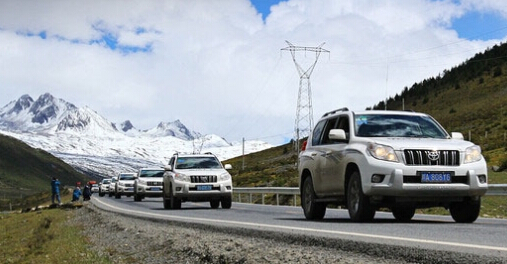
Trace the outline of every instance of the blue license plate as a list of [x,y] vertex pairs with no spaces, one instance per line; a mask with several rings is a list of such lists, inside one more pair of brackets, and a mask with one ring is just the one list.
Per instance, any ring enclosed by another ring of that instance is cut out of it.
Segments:
[[424,183],[450,183],[451,181],[451,173],[447,172],[421,172],[421,182]]
[[162,190],[158,187],[153,187],[152,186],[151,191],[159,191]]
[[212,190],[212,185],[198,185],[196,186],[198,191],[207,191]]

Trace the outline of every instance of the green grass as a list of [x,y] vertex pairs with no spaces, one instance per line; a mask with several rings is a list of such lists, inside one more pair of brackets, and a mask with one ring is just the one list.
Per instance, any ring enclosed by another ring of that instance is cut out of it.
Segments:
[[[0,214],[0,259],[2,259],[2,263],[37,263],[41,264],[48,263],[113,263],[105,257],[101,257],[95,252],[89,249],[90,245],[86,236],[83,235],[83,227],[78,225],[74,225],[68,220],[75,216],[74,210],[83,210],[81,209],[66,209],[54,208],[25,213],[4,213]],[[62,197],[62,202],[70,199],[70,193]],[[45,204],[49,204],[49,200],[45,200]]]

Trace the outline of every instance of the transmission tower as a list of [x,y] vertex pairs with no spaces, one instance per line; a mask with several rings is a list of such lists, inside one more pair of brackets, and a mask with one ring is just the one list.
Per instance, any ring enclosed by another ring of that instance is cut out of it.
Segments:
[[[296,151],[300,151],[299,140],[306,137],[311,134],[313,127],[313,115],[311,93],[310,77],[315,67],[321,52],[330,52],[322,47],[326,42],[317,47],[305,47],[295,46],[286,40],[288,47],[280,49],[290,51],[297,70],[300,77],[299,83],[299,87],[294,134],[294,142]],[[296,60],[296,51],[315,52],[315,60],[311,66],[305,71]]]

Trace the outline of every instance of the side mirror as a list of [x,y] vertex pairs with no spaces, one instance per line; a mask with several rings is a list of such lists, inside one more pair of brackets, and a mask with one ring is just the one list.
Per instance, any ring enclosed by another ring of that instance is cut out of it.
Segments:
[[344,130],[342,129],[331,129],[329,133],[329,139],[334,140],[346,140],[346,134]]
[[165,171],[171,171],[172,170],[172,166],[170,165],[165,165],[164,168]]
[[225,164],[224,167],[227,171],[228,170],[232,169],[232,165],[230,164]]
[[464,140],[464,137],[462,133],[458,132],[452,132],[451,135],[452,139],[463,140]]

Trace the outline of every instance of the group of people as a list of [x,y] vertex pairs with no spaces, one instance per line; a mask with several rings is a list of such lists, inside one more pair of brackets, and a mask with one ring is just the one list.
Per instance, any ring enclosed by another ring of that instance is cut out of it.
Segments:
[[[79,201],[79,200],[82,194],[83,198],[84,201],[90,200],[91,194],[92,196],[91,188],[90,184],[86,184],[83,191],[82,192],[78,183],[73,191],[72,202]],[[51,182],[52,194],[52,203],[55,204],[55,198],[59,205],[61,205],[60,188],[60,181],[55,177],[53,177]]]

